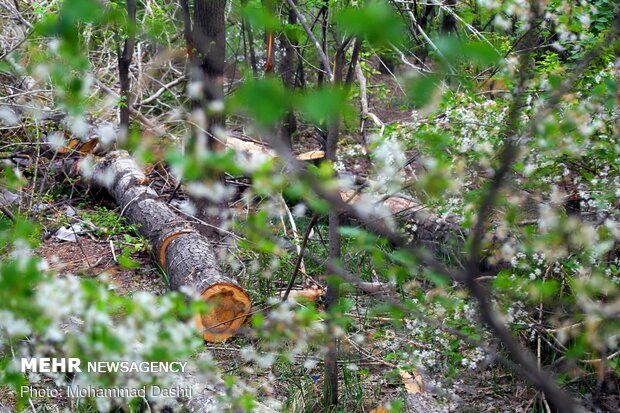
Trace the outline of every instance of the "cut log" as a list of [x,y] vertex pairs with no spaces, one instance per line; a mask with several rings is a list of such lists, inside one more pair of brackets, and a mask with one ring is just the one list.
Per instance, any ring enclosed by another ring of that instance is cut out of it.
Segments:
[[[288,299],[292,301],[317,301],[323,296],[324,292],[318,285],[314,284],[304,289],[294,289],[289,292]],[[281,299],[284,297],[285,291],[280,291],[277,298]]]
[[203,313],[195,317],[197,327],[202,331],[205,340],[211,342],[220,342],[229,338],[240,328],[251,308],[250,298],[236,280],[222,272],[210,243],[193,225],[173,211],[165,201],[161,200],[156,192],[147,185],[147,177],[132,157],[126,151],[115,151],[102,158],[96,159],[92,170],[82,167],[83,163],[77,158],[65,160],[65,171],[71,176],[90,177],[90,185],[95,188],[103,188],[108,192],[122,209],[122,215],[131,223],[137,226],[137,231],[150,242],[157,260],[168,276],[170,286],[173,290],[190,289],[202,297],[208,305],[208,309]]
[[[435,253],[444,253],[451,254],[462,246],[467,235],[466,231],[462,229],[459,219],[455,215],[439,216],[421,203],[413,199],[395,195],[377,202],[377,206],[384,206],[383,213],[378,216],[382,218],[395,217],[400,221],[407,223],[411,234],[416,241]],[[253,142],[233,137],[227,137],[226,146],[249,158],[255,155],[262,155],[272,158],[277,158],[276,153],[266,145],[259,142]],[[295,155],[298,160],[310,163],[318,163],[324,160],[325,154],[320,149]],[[359,203],[362,198],[359,193],[353,190],[340,191],[342,198],[353,204]],[[88,151],[81,147],[72,149],[83,153]],[[89,148],[88,141],[85,147]],[[377,212],[381,212],[378,208]]]
[[[378,218],[387,218],[392,216],[401,222],[408,223],[408,230],[417,242],[435,253],[448,251],[450,247],[461,247],[467,235],[462,228],[458,219],[454,214],[446,217],[441,217],[430,210],[423,204],[414,200],[395,195],[377,202],[376,206],[384,206],[383,210],[377,208],[376,213]],[[340,191],[342,199],[354,205],[363,199],[355,190]]]
[[[260,154],[265,155],[271,158],[277,158],[276,152],[264,144],[249,141],[233,137],[227,137],[225,145],[229,148],[233,149],[238,152],[245,155],[250,156],[254,154]],[[296,159],[300,161],[316,164],[325,159],[325,153],[321,150],[313,150],[296,155]]]

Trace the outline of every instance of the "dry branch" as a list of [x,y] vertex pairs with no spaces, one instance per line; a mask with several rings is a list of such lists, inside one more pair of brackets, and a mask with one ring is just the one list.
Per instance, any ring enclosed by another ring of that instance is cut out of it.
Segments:
[[69,175],[87,178],[92,177],[89,182],[92,187],[105,189],[122,209],[122,213],[129,222],[138,226],[138,232],[150,242],[158,262],[166,272],[172,289],[188,288],[198,293],[210,306],[204,313],[195,317],[197,326],[201,330],[206,341],[215,342],[223,341],[230,337],[241,327],[251,307],[250,298],[236,280],[221,271],[210,243],[193,225],[175,213],[165,201],[160,199],[157,193],[147,185],[147,178],[133,158],[126,151],[115,151],[102,158],[95,159],[95,163],[92,169],[84,167],[83,158],[71,158],[64,161],[64,169]]

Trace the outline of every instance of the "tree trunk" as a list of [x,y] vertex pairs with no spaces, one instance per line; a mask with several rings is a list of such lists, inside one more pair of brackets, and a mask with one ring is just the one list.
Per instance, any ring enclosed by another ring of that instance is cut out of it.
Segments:
[[[444,34],[455,34],[457,30],[457,23],[456,19],[453,14],[447,11],[443,10],[444,14],[441,25],[441,32]],[[456,0],[447,0],[445,4],[447,8],[453,11],[456,5]]]
[[131,105],[130,98],[130,88],[131,84],[129,74],[129,69],[134,51],[135,37],[134,33],[136,17],[136,4],[135,0],[127,0],[127,9],[129,33],[125,40],[122,53],[118,47],[118,66],[120,86],[120,122],[121,138],[124,139],[128,135],[130,120],[130,109]]
[[202,75],[204,100],[207,122],[207,134],[208,146],[212,149],[222,149],[222,147],[213,137],[215,129],[224,126],[225,118],[221,110],[214,110],[212,103],[221,102],[223,107],[224,91],[224,79],[226,40],[225,23],[225,0],[196,0],[194,7],[194,15],[192,31],[193,42],[200,60],[200,67]]
[[[326,406],[336,406],[338,402],[338,356],[337,339],[334,335],[333,331],[332,320],[333,314],[329,314],[327,321],[328,333],[329,337],[324,361],[325,367],[325,385],[324,394]],[[329,220],[328,228],[329,248],[329,258],[334,261],[338,260],[341,255],[340,214],[335,209],[331,209],[328,216]],[[340,129],[340,113],[335,113],[329,122],[329,127],[326,148],[326,158],[334,164],[337,160],[337,147]],[[345,60],[345,44],[343,43],[338,49],[336,54],[335,61],[333,85],[335,88],[341,87],[343,68]],[[328,282],[325,299],[325,303],[326,311],[332,312],[338,301],[339,297],[339,287],[338,283]]]
[[[197,102],[201,105],[204,116],[199,117],[202,130],[195,128],[193,141],[189,147],[200,156],[204,155],[207,150],[219,151],[224,149],[224,144],[216,138],[225,126],[224,103],[224,78],[226,45],[225,12],[226,0],[196,0],[194,4],[192,30],[192,40],[195,51],[192,61],[192,72],[194,81],[200,82],[202,95]],[[209,228],[203,229],[208,235],[214,235],[226,219],[224,213],[210,214],[206,212],[210,206],[217,206],[218,212],[225,212],[227,208],[226,199],[215,204],[203,198],[191,198],[198,210],[197,216],[210,224]],[[224,175],[212,172],[207,174],[205,179],[212,182],[219,181],[225,185]],[[191,109],[196,112],[201,109],[196,103]]]
[[[246,43],[247,52],[245,57],[247,65],[248,55],[249,53],[249,60],[252,71],[253,76],[257,76],[258,72],[257,60],[254,48],[254,42],[253,29],[244,15],[242,18],[242,35],[244,39],[244,44],[247,34],[247,45]],[[247,0],[241,0],[242,10],[247,6]]]
[[[123,215],[131,223],[138,226],[138,232],[151,243],[156,259],[168,276],[170,287],[175,290],[188,288],[201,296],[208,303],[208,309],[202,314],[195,317],[197,327],[202,331],[205,340],[211,342],[221,342],[232,336],[241,326],[251,308],[250,297],[233,278],[222,273],[209,241],[202,235],[185,219],[175,213],[165,201],[161,200],[155,191],[148,186],[146,176],[130,155],[124,151],[115,151],[102,158],[97,159],[92,170],[93,179],[89,182],[92,187],[105,189],[122,209]],[[80,158],[73,158],[65,161],[65,171],[71,176],[84,176],[85,172],[80,169]],[[113,178],[102,182],[104,176]]]
[[[295,49],[290,39],[283,33],[279,35],[279,40],[281,52],[280,72],[284,84],[292,90],[295,86],[295,64],[294,60],[295,56]],[[286,115],[281,125],[280,130],[281,139],[285,142],[287,142],[290,148],[292,148],[292,137],[297,129],[297,123],[295,113],[291,110]],[[288,24],[293,25],[297,24],[297,19],[294,11],[289,6],[288,11]]]
[[188,58],[192,59],[191,58],[193,52],[192,29],[192,25],[189,5],[188,0],[180,0],[179,4],[180,8],[183,26],[183,30],[184,36],[186,43],[186,47]]

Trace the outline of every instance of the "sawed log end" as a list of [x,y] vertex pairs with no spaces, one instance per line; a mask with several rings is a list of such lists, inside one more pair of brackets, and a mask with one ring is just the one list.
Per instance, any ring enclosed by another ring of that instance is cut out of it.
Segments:
[[205,312],[194,317],[195,322],[198,329],[203,332],[204,340],[208,342],[223,342],[235,334],[244,323],[251,309],[251,301],[249,295],[240,287],[236,285],[227,283],[219,283],[208,287],[201,295],[209,307]]

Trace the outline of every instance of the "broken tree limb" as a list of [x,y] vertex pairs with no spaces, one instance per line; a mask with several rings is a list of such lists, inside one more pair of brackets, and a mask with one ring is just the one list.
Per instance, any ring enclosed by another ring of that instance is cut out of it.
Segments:
[[125,151],[114,151],[102,158],[94,158],[93,168],[86,167],[82,157],[65,159],[65,171],[71,176],[90,178],[89,182],[92,187],[105,189],[121,208],[123,216],[131,223],[138,226],[138,232],[150,242],[157,260],[168,276],[170,286],[174,291],[187,288],[199,294],[208,304],[208,309],[202,314],[195,317],[197,327],[202,331],[205,340],[211,342],[221,342],[232,336],[241,326],[251,308],[250,298],[236,280],[222,272],[217,262],[215,254],[208,239],[197,231],[193,225],[175,213],[165,201],[159,198],[158,194],[147,185],[147,178],[134,159]]

